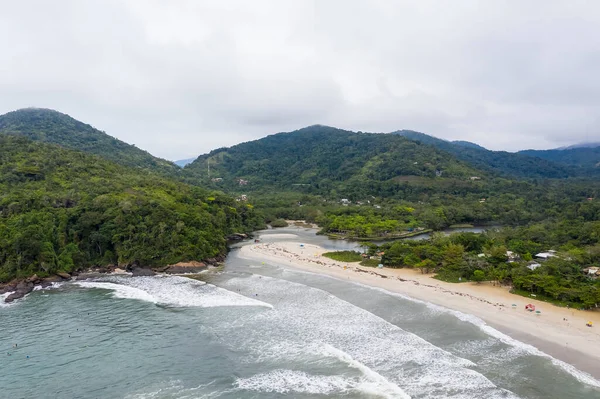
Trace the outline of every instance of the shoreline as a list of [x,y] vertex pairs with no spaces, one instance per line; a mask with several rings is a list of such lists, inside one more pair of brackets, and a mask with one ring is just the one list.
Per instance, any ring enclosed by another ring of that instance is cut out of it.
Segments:
[[[246,245],[240,248],[239,256],[245,259],[272,263],[276,265],[323,275],[384,290],[467,315],[472,315],[482,320],[490,327],[512,339],[533,347],[540,355],[545,354],[576,368],[600,380],[600,332],[597,327],[589,328],[584,325],[589,320],[593,321],[595,326],[600,326],[600,312],[561,308],[551,304],[509,293],[507,287],[494,286],[490,284],[463,283],[457,284],[443,282],[432,278],[433,274],[424,274],[412,269],[378,269],[361,266],[356,263],[338,262],[322,256],[327,250],[317,245],[309,244],[300,247],[298,242],[272,242]],[[539,316],[525,311],[524,306],[530,302],[543,312]]]

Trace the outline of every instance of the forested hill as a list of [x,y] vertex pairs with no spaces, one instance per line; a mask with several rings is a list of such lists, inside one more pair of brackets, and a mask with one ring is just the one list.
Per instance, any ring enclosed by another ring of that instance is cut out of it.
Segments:
[[583,169],[594,169],[600,173],[600,146],[596,147],[577,147],[564,149],[542,150],[530,150],[520,151],[521,154],[545,159],[554,162],[562,164],[569,165]]
[[169,161],[155,157],[149,153],[108,135],[65,114],[50,109],[28,108],[10,112],[0,116],[0,133],[24,136],[32,140],[56,144],[66,148],[82,151],[97,155],[120,164],[132,167],[150,170],[164,174],[171,175],[177,174],[179,168]]
[[[320,194],[343,193],[362,188],[380,193],[385,189],[394,190],[394,185],[408,182],[427,185],[459,181],[468,183],[473,176],[482,177],[483,173],[450,155],[431,146],[412,141],[397,135],[358,133],[317,125],[298,130],[290,133],[281,133],[231,147],[216,150],[201,156],[185,168],[185,174],[199,181],[211,182],[218,186],[230,189],[243,184],[243,190],[252,190],[257,188],[274,187],[289,189],[300,188]],[[210,181],[207,175],[210,163]]]
[[138,263],[149,266],[172,264],[179,261],[200,260],[226,253],[226,235],[234,232],[250,231],[261,225],[251,207],[245,203],[239,203],[227,196],[162,178],[147,172],[121,166],[96,156],[46,143],[34,142],[24,137],[0,134],[0,282],[37,273],[40,277],[59,271],[69,272],[77,268],[93,265],[122,264]]
[[516,178],[556,178],[579,177],[591,177],[600,175],[600,168],[596,169],[589,167],[580,167],[573,163],[561,162],[551,157],[540,156],[531,152],[513,153],[502,151],[491,151],[472,143],[446,141],[423,133],[406,130],[401,130],[392,133],[423,143],[432,145],[451,154],[475,168],[495,174]]

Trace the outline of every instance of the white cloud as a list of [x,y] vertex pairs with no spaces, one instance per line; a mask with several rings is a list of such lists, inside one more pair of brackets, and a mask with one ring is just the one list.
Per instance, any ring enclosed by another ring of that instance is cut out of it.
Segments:
[[600,5],[583,1],[435,1],[335,0],[315,1],[178,1],[154,0],[106,1],[24,1],[6,3],[0,16],[0,113],[27,106],[49,107],[62,111],[155,154],[172,159],[189,157],[219,147],[317,123],[364,131],[418,130],[444,138],[472,140],[494,149],[546,148],[596,138],[600,122],[596,116],[600,107],[600,76],[595,72],[600,55]]

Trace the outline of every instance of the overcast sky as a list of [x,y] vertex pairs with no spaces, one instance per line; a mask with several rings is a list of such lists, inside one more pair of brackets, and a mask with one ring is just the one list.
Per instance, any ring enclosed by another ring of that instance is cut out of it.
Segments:
[[515,1],[423,0],[403,1],[383,0],[207,1],[195,0],[86,0],[20,1],[0,0],[0,113],[30,106],[53,108],[167,159],[188,158],[216,148],[318,123],[358,131],[386,132],[401,129],[417,130],[443,138],[474,141],[492,149],[550,148],[583,141],[600,141],[600,1],[563,0]]

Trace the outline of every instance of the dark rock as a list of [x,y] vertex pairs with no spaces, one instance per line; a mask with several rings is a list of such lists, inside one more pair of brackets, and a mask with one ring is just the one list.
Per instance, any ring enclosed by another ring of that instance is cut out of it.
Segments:
[[93,278],[98,278],[104,276],[104,273],[92,271],[89,272],[81,273],[75,278],[78,282],[79,281],[85,280]]
[[34,284],[30,282],[24,281],[20,281],[15,288],[15,292],[14,292],[8,296],[5,300],[6,303],[10,303],[17,299],[19,299],[23,297],[32,291],[34,287]]
[[16,289],[16,284],[18,283],[14,282],[16,283],[9,283],[2,286],[0,286],[0,295],[9,292],[15,291]]
[[235,233],[228,236],[227,239],[231,241],[240,241],[244,239],[248,238],[248,235],[243,233]]
[[36,275],[38,274],[35,274],[26,279],[27,282],[32,282],[30,283],[36,284],[40,283],[41,279]]
[[146,276],[154,276],[156,273],[152,270],[148,268],[139,267],[136,267],[132,268],[132,275],[133,277]]
[[71,275],[67,273],[62,272],[58,272],[57,274],[56,272],[56,275],[66,280],[70,280],[71,279]]
[[185,274],[192,273],[190,274],[198,273],[204,270],[206,270],[207,266],[201,267],[188,267],[174,266],[170,266],[165,272],[165,273],[170,274]]
[[52,285],[52,283],[58,282],[62,281],[62,278],[58,276],[53,276],[49,277],[42,279],[40,284],[42,288],[46,288]]
[[194,273],[198,273],[204,270],[206,270],[207,266],[205,262],[192,261],[187,262],[180,262],[176,264],[168,266],[168,267],[164,272],[168,274],[179,274]]

